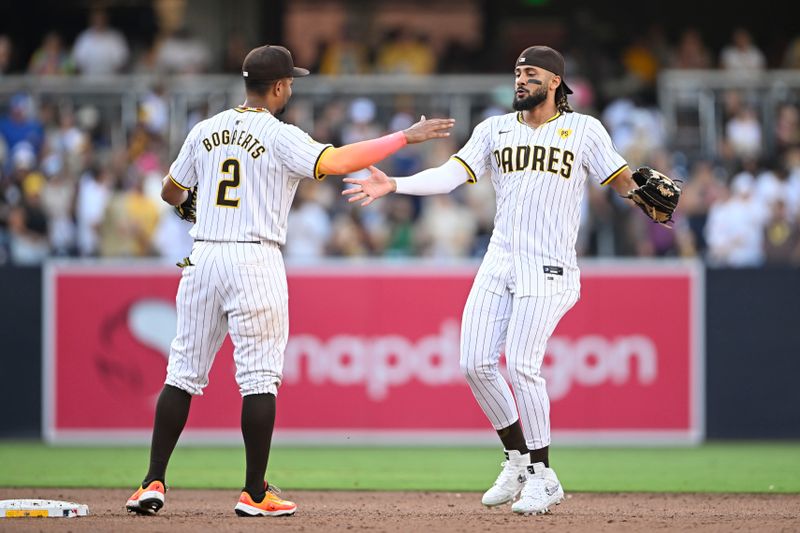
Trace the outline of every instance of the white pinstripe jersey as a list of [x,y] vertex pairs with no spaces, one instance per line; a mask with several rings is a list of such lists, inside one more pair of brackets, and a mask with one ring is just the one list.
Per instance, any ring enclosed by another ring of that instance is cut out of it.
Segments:
[[189,233],[195,239],[211,241],[271,241],[281,245],[285,243],[288,214],[300,179],[308,177],[323,179],[318,168],[320,157],[330,145],[318,143],[297,127],[281,122],[265,109],[240,107],[227,110],[199,123],[190,131],[177,158],[170,167],[170,177],[180,188],[189,189],[198,184],[197,221]]
[[535,129],[522,122],[522,113],[510,113],[489,118],[478,125],[467,143],[453,158],[464,165],[472,183],[489,172],[496,194],[497,206],[494,231],[481,270],[493,273],[494,279],[502,279],[519,295],[551,295],[566,289],[580,289],[575,247],[580,221],[581,204],[587,176],[591,176],[601,184],[607,184],[627,167],[625,160],[617,153],[607,132],[599,121],[593,117],[577,113],[558,114]]

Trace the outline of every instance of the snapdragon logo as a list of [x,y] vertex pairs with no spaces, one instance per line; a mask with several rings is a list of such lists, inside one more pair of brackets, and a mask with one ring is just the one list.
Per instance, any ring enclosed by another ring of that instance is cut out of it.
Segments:
[[[465,384],[459,365],[459,324],[454,319],[442,322],[438,332],[415,341],[396,335],[371,337],[348,335],[337,335],[324,340],[309,334],[291,336],[286,350],[283,380],[288,383],[304,381],[317,385],[327,383],[345,386],[362,385],[370,398],[379,401],[387,397],[392,388],[406,384],[414,380],[430,386],[460,384]],[[547,380],[550,397],[555,401],[566,396],[574,384],[590,387],[607,383],[620,386],[633,380],[642,385],[652,384],[657,377],[657,349],[649,338],[637,335],[616,337],[611,339],[594,335],[588,335],[574,339],[554,336],[549,340],[542,374]]]
[[414,379],[431,386],[450,384],[462,382],[459,360],[459,324],[453,320],[447,320],[441,324],[439,332],[414,341],[395,335],[372,337],[341,335],[334,336],[324,342],[312,335],[298,335],[290,337],[286,351],[284,367],[284,381],[295,382],[302,380],[301,367],[305,365],[305,375],[311,384],[333,383],[339,385],[364,385],[370,398],[374,400],[382,400],[387,396],[391,387],[405,384]]
[[553,401],[566,396],[574,383],[589,387],[610,383],[614,385],[629,383],[632,379],[643,386],[653,383],[657,377],[657,349],[649,338],[639,335],[623,336],[609,339],[595,335],[588,335],[572,340],[554,335],[548,342],[545,360],[542,369],[542,374],[547,381],[548,394]]

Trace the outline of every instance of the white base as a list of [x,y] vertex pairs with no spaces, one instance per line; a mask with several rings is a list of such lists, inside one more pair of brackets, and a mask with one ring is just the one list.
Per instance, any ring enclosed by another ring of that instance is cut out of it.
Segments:
[[0,518],[42,517],[59,518],[70,518],[75,517],[86,516],[89,514],[88,505],[70,502],[49,500],[33,499],[19,499],[15,500],[0,500]]

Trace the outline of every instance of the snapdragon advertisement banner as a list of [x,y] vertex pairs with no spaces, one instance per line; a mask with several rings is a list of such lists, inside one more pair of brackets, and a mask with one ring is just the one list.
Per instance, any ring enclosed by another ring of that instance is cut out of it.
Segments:
[[[289,267],[290,337],[285,356],[283,382],[279,390],[276,438],[285,442],[492,443],[497,438],[472,396],[459,367],[460,316],[477,266],[432,266],[368,264],[358,266]],[[697,442],[702,436],[699,270],[694,263],[621,263],[583,264],[582,298],[560,323],[548,345],[542,372],[548,383],[554,439],[566,442]],[[60,264],[50,266],[46,274],[44,433],[51,442],[82,441],[148,442],[155,403],[164,381],[168,354],[176,323],[175,296],[180,274],[175,268]],[[216,358],[204,395],[194,398],[185,439],[206,442],[238,442],[241,400],[236,383],[231,341],[227,338]]]

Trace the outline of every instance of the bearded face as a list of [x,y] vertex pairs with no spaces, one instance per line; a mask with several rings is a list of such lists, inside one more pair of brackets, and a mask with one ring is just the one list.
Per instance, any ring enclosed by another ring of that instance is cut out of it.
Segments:
[[532,84],[528,84],[517,88],[512,106],[515,111],[522,111],[531,110],[535,108],[546,100],[548,92],[547,88],[549,84],[542,83],[541,85]]

